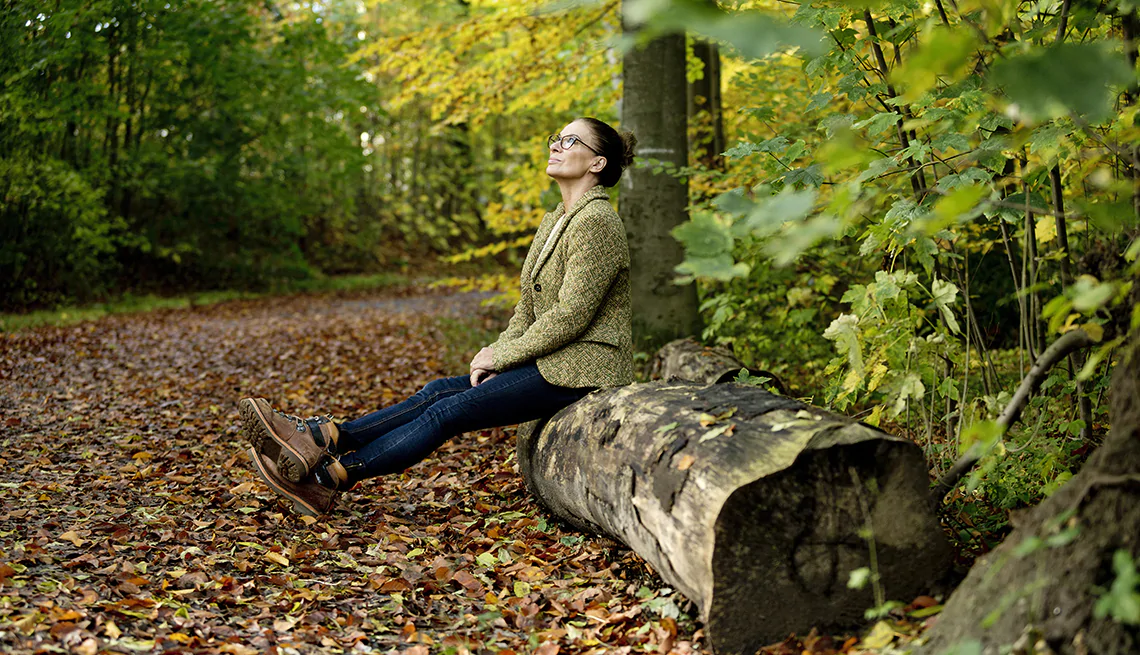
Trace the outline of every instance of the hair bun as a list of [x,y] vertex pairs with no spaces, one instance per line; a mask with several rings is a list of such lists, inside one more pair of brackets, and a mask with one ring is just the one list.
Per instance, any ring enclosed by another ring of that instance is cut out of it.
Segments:
[[623,146],[623,151],[621,161],[621,165],[622,169],[626,169],[633,163],[635,156],[635,150],[637,143],[637,139],[633,132],[624,129],[620,134]]

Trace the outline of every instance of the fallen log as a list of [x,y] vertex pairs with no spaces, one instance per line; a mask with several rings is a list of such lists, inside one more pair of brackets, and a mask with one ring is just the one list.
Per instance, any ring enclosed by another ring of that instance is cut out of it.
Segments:
[[949,548],[926,500],[929,482],[923,454],[917,445],[857,422],[754,387],[734,384],[709,385],[681,382],[654,382],[598,391],[560,412],[544,424],[529,423],[518,430],[519,467],[531,492],[556,515],[575,526],[622,541],[649,562],[661,577],[696,604],[709,641],[718,653],[750,653],[793,632],[844,625],[860,619],[874,603],[871,589],[848,589],[847,582],[852,570],[874,566],[886,598],[908,600],[928,588],[948,567]]
[[727,348],[705,346],[692,338],[683,338],[669,342],[657,351],[650,363],[649,369],[650,377],[667,381],[678,380],[711,384],[729,382],[735,379],[742,369],[746,369],[751,376],[769,378],[769,384],[781,394],[788,395],[788,389],[781,379],[770,371],[747,367]]

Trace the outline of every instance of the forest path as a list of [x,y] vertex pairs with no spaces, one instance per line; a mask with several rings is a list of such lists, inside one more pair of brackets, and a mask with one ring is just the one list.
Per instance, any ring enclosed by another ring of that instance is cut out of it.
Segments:
[[0,424],[3,428],[0,485],[0,651],[23,653],[57,649],[73,652],[174,650],[235,653],[372,651],[447,652],[690,652],[702,650],[698,625],[677,611],[693,608],[659,583],[637,556],[612,542],[549,525],[514,470],[513,428],[462,435],[405,474],[372,480],[342,496],[331,516],[317,522],[291,513],[254,475],[238,430],[237,401],[244,396],[264,396],[289,413],[355,416],[410,394],[432,378],[449,374],[472,354],[446,341],[447,334],[492,334],[504,316],[480,308],[478,295],[407,289],[352,296],[316,295],[234,302],[192,309],[107,317],[92,323],[0,334]]

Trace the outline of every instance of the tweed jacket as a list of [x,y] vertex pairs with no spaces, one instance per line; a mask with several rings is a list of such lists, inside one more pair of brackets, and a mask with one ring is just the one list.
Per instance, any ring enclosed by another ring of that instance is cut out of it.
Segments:
[[[632,339],[629,270],[630,261],[624,225],[609,201],[607,191],[600,185],[591,188],[566,211],[561,203],[543,218],[523,265],[520,280],[520,297],[508,326],[493,345],[495,371],[503,371],[534,360],[545,380],[556,385],[575,388],[621,386],[632,382]],[[551,234],[564,212],[565,216],[556,233]],[[544,249],[549,236],[552,244]]]

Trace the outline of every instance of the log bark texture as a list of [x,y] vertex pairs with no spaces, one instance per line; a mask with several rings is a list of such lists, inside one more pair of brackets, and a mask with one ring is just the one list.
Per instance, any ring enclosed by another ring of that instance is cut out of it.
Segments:
[[779,377],[768,371],[747,367],[729,350],[725,348],[704,346],[692,338],[683,338],[669,342],[657,351],[650,363],[649,373],[652,378],[668,381],[680,380],[710,384],[729,382],[736,378],[742,368],[747,368],[750,375],[769,378],[771,386],[784,395],[788,395],[787,387]]
[[920,654],[939,655],[954,646],[980,642],[982,653],[1035,653],[1119,655],[1140,653],[1140,626],[1105,616],[1097,619],[1094,609],[1102,591],[1110,589],[1118,577],[1112,560],[1119,549],[1128,552],[1134,562],[1140,561],[1140,333],[1134,332],[1114,374],[1111,390],[1111,430],[1105,442],[1067,484],[1035,508],[1014,519],[1015,529],[998,548],[977,561],[948,602]]
[[845,585],[852,570],[870,565],[872,547],[887,598],[907,599],[929,587],[948,567],[949,548],[926,500],[929,481],[921,449],[913,443],[785,397],[742,385],[653,382],[594,392],[537,427],[532,423],[519,430],[518,453],[520,468],[532,493],[556,515],[581,529],[606,535],[631,547],[654,567],[661,577],[695,602],[712,646],[719,653],[750,653],[793,632],[849,624],[873,604],[871,589],[853,590]]

